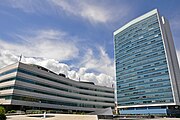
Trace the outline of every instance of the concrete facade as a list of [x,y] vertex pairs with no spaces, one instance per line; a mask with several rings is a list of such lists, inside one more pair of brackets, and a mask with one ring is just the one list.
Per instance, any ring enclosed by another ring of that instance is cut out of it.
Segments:
[[104,108],[110,107],[114,108],[114,92],[113,88],[111,88],[95,85],[91,83],[80,82],[69,79],[64,76],[59,75],[47,69],[40,66],[35,65],[31,65],[25,64],[18,62],[18,63],[5,67],[0,70],[0,102],[2,105],[11,106],[18,106],[23,109],[30,109],[34,108],[45,109],[53,109],[79,111],[92,112],[90,111],[100,110]]

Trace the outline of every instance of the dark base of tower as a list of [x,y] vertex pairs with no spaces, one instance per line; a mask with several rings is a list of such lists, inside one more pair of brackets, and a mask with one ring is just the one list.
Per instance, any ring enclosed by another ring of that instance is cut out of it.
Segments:
[[119,109],[119,111],[120,115],[125,116],[143,116],[148,117],[157,116],[164,117],[162,116],[169,117],[180,117],[180,106],[153,106],[149,107],[141,107],[127,108],[123,108]]

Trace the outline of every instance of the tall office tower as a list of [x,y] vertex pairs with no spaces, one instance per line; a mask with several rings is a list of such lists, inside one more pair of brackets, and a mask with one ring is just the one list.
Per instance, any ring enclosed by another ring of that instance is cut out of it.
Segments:
[[180,78],[178,62],[172,37],[168,21],[163,17],[161,17],[156,9],[155,9],[131,21],[114,32],[115,53],[116,71],[117,94],[117,98],[118,108],[121,114],[159,114],[170,115],[175,114],[180,111],[179,109],[180,101]]

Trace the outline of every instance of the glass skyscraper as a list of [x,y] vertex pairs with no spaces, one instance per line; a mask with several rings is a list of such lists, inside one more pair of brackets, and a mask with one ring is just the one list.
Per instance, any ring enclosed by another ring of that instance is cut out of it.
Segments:
[[179,111],[180,99],[180,75],[178,63],[174,45],[168,21],[163,17],[161,17],[156,9],[155,9],[131,21],[114,32],[115,55],[116,69],[117,98],[118,108],[121,114],[163,114],[168,115],[175,114]]

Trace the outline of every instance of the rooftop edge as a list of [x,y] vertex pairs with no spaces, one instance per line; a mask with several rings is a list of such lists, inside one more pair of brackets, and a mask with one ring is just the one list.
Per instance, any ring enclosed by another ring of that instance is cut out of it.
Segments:
[[115,35],[127,28],[132,25],[148,17],[157,13],[158,15],[158,9],[153,9],[155,10],[151,10],[150,12],[145,13],[145,14],[138,17],[125,24],[125,25],[121,27],[115,31],[114,30],[113,35]]

